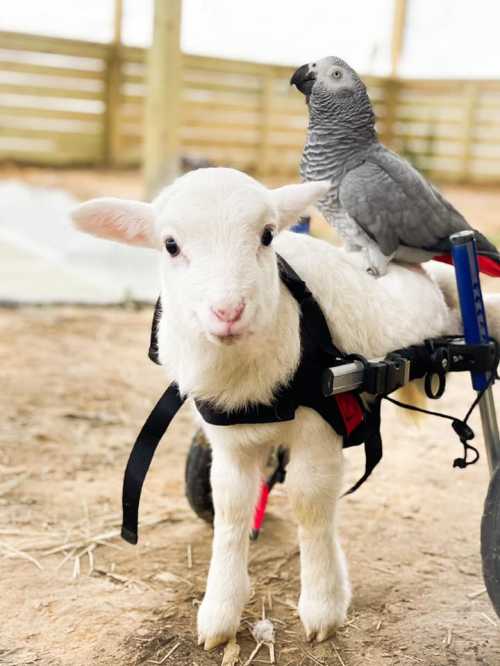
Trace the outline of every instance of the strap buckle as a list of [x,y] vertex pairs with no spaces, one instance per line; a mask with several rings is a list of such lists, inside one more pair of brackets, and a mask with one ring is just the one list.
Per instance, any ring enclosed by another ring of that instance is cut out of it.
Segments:
[[368,363],[365,371],[365,375],[362,390],[371,394],[385,395],[392,392],[408,383],[410,379],[410,360],[396,353],[389,355],[382,361]]
[[424,344],[431,356],[431,361],[436,367],[436,371],[454,372],[459,371],[482,372],[493,372],[498,364],[500,355],[500,347],[492,337],[485,343],[467,344],[463,337],[443,337],[445,338],[427,339]]

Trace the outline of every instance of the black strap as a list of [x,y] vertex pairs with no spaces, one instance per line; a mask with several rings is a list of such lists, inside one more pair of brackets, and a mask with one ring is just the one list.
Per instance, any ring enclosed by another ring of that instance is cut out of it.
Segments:
[[274,398],[271,404],[267,405],[258,403],[252,403],[235,411],[227,412],[223,411],[209,402],[196,399],[195,404],[204,421],[212,425],[223,426],[247,424],[260,424],[289,421],[294,419],[297,406],[292,385],[279,387],[274,393]]
[[344,493],[344,496],[351,494],[357,490],[369,477],[374,469],[382,458],[383,452],[382,440],[380,431],[381,409],[381,397],[378,397],[370,406],[369,418],[371,421],[371,427],[369,433],[366,435],[364,444],[365,452],[365,471],[363,475],[349,490]]
[[160,398],[145,422],[135,442],[128,461],[124,477],[122,496],[123,518],[121,533],[122,538],[132,544],[136,544],[138,540],[138,512],[141,493],[144,480],[159,442],[174,417],[186,399],[180,395],[176,384],[172,383]]
[[309,289],[306,284],[288,263],[281,255],[277,255],[280,278],[294,298],[300,304],[301,310],[301,324],[310,341],[314,348],[319,350],[325,354],[332,357],[331,361],[331,365],[342,362],[346,355],[333,345],[330,332],[322,310],[319,304]]

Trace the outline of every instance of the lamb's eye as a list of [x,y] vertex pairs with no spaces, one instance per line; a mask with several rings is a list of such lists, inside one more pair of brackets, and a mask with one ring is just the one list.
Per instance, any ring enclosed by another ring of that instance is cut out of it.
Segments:
[[263,246],[268,246],[270,245],[272,241],[274,236],[273,229],[270,227],[266,227],[263,231],[261,237],[261,242]]
[[332,73],[333,78],[337,79],[341,79],[342,77],[342,71],[339,69],[334,69]]
[[176,241],[171,237],[167,237],[165,240],[165,247],[168,253],[173,257],[177,256],[180,252],[180,249]]

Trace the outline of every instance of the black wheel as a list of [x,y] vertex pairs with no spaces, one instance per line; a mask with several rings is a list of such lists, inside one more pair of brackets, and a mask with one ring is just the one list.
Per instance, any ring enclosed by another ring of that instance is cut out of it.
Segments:
[[210,479],[210,472],[212,457],[210,446],[202,430],[200,428],[193,437],[186,461],[185,476],[185,482],[186,496],[191,507],[197,516],[209,524],[213,524],[214,512]]
[[489,597],[498,616],[500,617],[500,465],[495,470],[490,481],[486,498],[483,515],[481,523],[481,551],[484,580]]

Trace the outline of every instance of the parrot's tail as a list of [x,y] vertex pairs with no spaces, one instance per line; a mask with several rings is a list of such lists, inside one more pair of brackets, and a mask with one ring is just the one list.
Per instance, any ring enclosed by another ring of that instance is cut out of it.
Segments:
[[[478,263],[480,272],[493,277],[500,277],[500,254],[492,252],[478,250]],[[453,264],[452,259],[450,254],[441,254],[432,258],[437,261],[443,262],[449,264]]]

